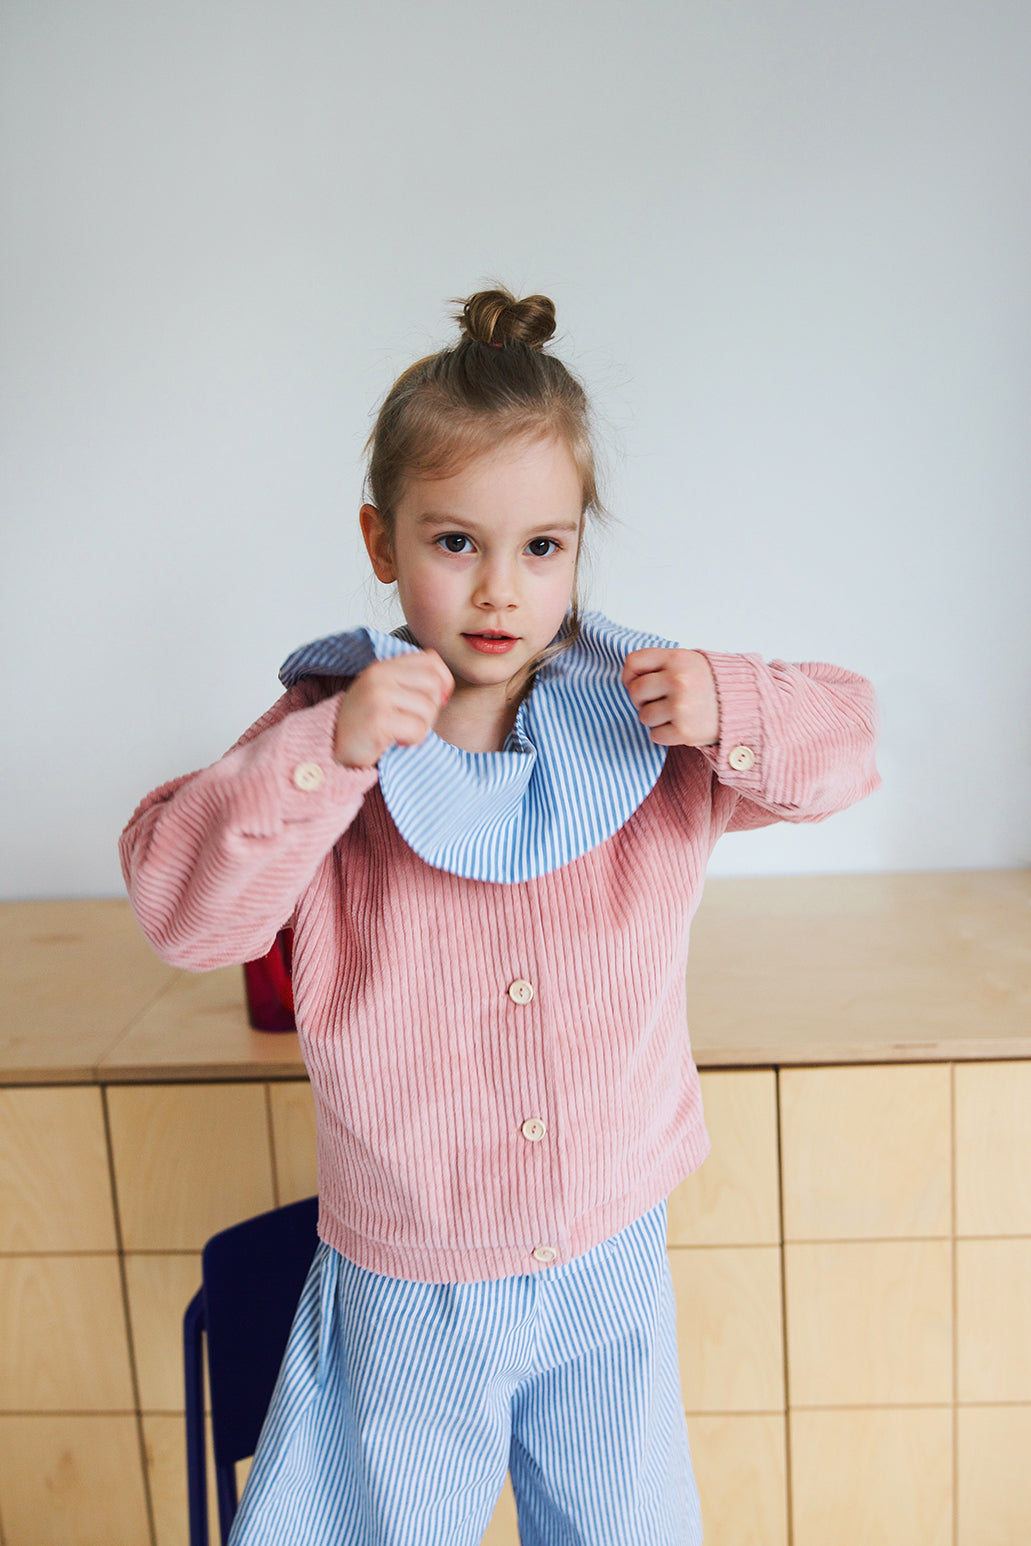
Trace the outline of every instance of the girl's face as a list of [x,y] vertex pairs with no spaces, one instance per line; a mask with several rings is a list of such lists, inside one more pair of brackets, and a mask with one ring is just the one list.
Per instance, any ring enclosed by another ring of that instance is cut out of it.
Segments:
[[409,477],[397,509],[392,548],[377,510],[366,504],[360,513],[363,532],[377,578],[396,582],[405,618],[421,648],[437,650],[455,678],[455,696],[474,693],[476,702],[493,711],[503,701],[506,687],[523,666],[554,639],[570,604],[581,526],[582,487],[572,454],[563,440],[512,441],[471,461],[458,472],[445,478]]

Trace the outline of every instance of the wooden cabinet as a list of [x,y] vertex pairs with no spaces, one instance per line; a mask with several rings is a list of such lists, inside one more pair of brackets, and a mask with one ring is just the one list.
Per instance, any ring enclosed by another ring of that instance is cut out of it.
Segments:
[[[723,1546],[1005,1546],[1025,1538],[1031,1510],[1031,1122],[1031,1022],[1026,924],[1031,875],[941,879],[953,931],[967,952],[949,954],[949,995],[933,994],[922,1017],[923,948],[934,877],[899,877],[892,911],[882,876],[839,879],[840,913],[875,954],[890,936],[897,997],[883,1039],[860,1040],[859,976],[828,920],[828,880],[812,883],[824,962],[814,988],[830,1017],[837,993],[846,1027],[834,1059],[828,1028],[795,1004],[813,934],[804,928],[804,883],[782,882],[800,960],[785,960],[789,934],[770,927],[766,978],[735,980],[726,936],[773,904],[776,882],[714,882],[716,907],[696,933],[696,956],[711,971],[694,982],[691,1017],[713,1154],[669,1199],[668,1249],[677,1305],[682,1389],[708,1542]],[[4,1546],[186,1546],[181,1316],[199,1281],[201,1245],[222,1226],[315,1191],[314,1106],[292,1037],[259,1037],[245,1025],[238,972],[195,978],[156,966],[120,903],[0,907],[0,963],[14,958],[26,995],[37,978],[46,986],[0,1035],[0,1368],[0,1509]],[[517,1546],[514,1498],[507,1482],[483,1546]],[[737,1029],[705,1038],[706,1012],[722,1024],[740,989]],[[920,919],[907,966],[902,931],[911,912]],[[94,909],[102,972],[86,946]],[[889,990],[871,977],[867,997],[883,1007]],[[995,933],[974,924],[983,903]]]
[[[677,1307],[683,1399],[708,1536],[726,1546],[934,1542],[977,1543],[1018,1539],[1030,1505],[1023,1446],[1031,1433],[1031,1250],[1021,1186],[1007,1181],[1028,1140],[1019,1091],[1029,1068],[1023,1061],[990,1063],[701,1071],[713,1155],[670,1197],[668,1247]],[[62,1542],[133,1543],[182,1546],[186,1538],[180,1320],[200,1277],[200,1245],[217,1228],[310,1191],[314,1181],[314,1107],[305,1081],[0,1090],[7,1251],[0,1255],[0,1493],[7,1546],[38,1541],[41,1519]],[[484,1546],[516,1546],[515,1502],[507,1485]],[[56,1206],[48,1211],[38,1183],[44,1172]]]
[[126,1251],[200,1251],[211,1235],[240,1220],[276,1206],[266,1089],[259,1084],[150,1084],[109,1088],[106,1092],[113,1167],[123,1247]]
[[[953,1546],[952,1420],[948,1406],[919,1408],[867,1407],[792,1411],[790,1423],[793,1546],[902,1546]],[[984,1546],[985,1538],[976,1531],[967,1537],[967,1546]]]
[[146,1485],[141,1460],[138,1423],[133,1414],[38,1413],[0,1414],[0,1492],[5,1544],[60,1542],[73,1546],[136,1546],[151,1539]]
[[779,1546],[787,1541],[786,1442],[777,1096],[774,1070],[701,1071],[702,1093],[713,1150],[699,1171],[675,1188],[668,1205],[668,1245],[677,1310],[682,1392],[707,1538],[734,1546]]
[[0,1247],[1,1253],[86,1252],[115,1252],[117,1245],[102,1097],[99,1088],[59,1088],[0,1088]]

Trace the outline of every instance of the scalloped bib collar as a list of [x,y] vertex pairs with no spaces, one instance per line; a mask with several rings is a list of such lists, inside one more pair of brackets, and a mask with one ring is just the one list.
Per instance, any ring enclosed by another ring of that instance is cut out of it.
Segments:
[[[472,752],[455,746],[430,731],[420,745],[390,748],[379,760],[379,782],[384,802],[402,838],[427,864],[469,879],[508,883],[529,880],[566,865],[611,837],[639,806],[657,782],[667,750],[653,743],[619,677],[628,652],[645,647],[677,647],[667,640],[621,627],[595,611],[583,615],[581,636],[573,646],[541,667],[501,752]],[[374,662],[419,648],[406,627],[389,634],[364,626],[305,645],[290,655],[278,675],[286,688],[307,676],[354,676]]]

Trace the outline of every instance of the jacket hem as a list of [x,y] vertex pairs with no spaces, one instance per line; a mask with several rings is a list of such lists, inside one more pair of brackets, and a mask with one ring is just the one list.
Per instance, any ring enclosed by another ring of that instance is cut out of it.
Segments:
[[[514,1276],[529,1276],[572,1261],[631,1225],[662,1201],[678,1183],[698,1169],[711,1150],[711,1142],[702,1117],[669,1161],[632,1192],[602,1204],[573,1221],[564,1232],[551,1231],[549,1239],[513,1243],[484,1242],[476,1245],[405,1244],[367,1237],[331,1213],[321,1198],[318,1231],[320,1238],[354,1264],[380,1276],[430,1283],[467,1283],[488,1281]],[[552,1263],[534,1259],[533,1250],[543,1243],[557,1251]]]

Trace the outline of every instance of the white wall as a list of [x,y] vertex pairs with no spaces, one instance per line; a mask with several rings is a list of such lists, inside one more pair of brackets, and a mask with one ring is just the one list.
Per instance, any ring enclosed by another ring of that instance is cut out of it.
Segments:
[[375,406],[401,366],[453,336],[445,303],[493,278],[556,298],[563,355],[593,390],[610,454],[609,502],[624,523],[599,546],[591,601],[619,619],[695,645],[843,664],[872,676],[882,700],[881,792],[828,824],[728,837],[715,854],[714,874],[1008,867],[1031,861],[1028,789],[1029,97],[1031,9],[1015,0],[857,5],[854,0],[524,0],[517,8],[483,0],[8,0],[0,18],[3,469],[3,896],[117,894],[116,836],[139,796],[158,781],[213,760],[275,696],[278,663],[300,641],[362,621],[387,622],[357,536],[362,444]]

